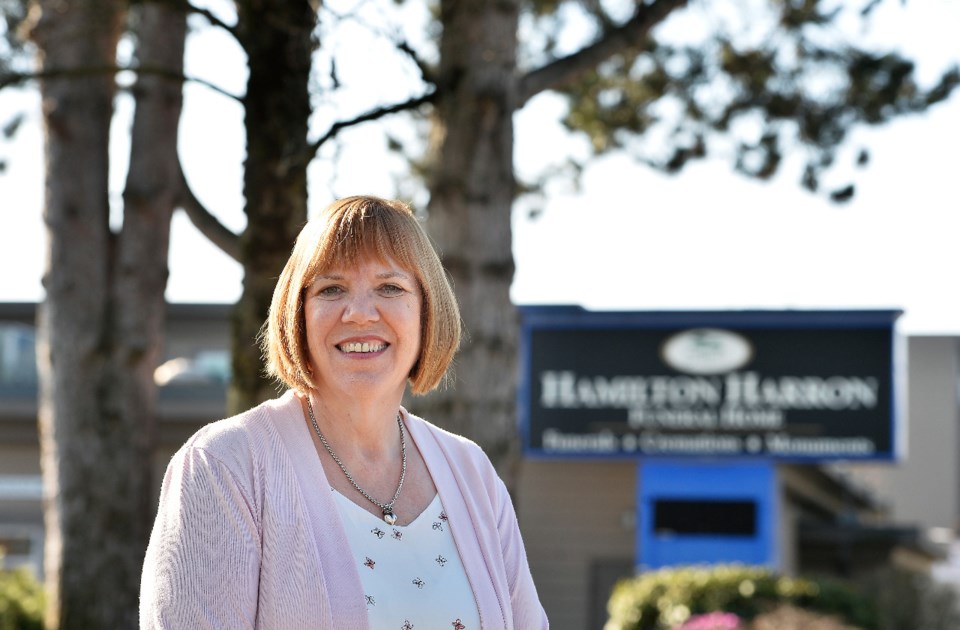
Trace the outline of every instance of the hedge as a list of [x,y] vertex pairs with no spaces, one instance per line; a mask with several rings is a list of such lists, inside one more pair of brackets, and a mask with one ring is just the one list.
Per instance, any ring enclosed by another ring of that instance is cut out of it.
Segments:
[[31,572],[23,568],[12,570],[0,570],[0,630],[43,630],[42,618],[44,605],[42,588]]
[[609,620],[604,630],[666,630],[681,625],[693,616],[714,612],[732,613],[745,620],[749,620],[782,604],[791,604],[797,607],[836,617],[863,630],[879,630],[876,607],[871,600],[847,585],[826,579],[794,578],[778,575],[765,568],[730,565],[710,567],[685,567],[652,571],[617,583],[608,604]]

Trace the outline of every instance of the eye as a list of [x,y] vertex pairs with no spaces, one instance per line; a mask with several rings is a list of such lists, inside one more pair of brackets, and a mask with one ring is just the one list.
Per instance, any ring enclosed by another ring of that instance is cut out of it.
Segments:
[[407,291],[398,285],[394,284],[384,284],[379,287],[379,292],[383,295],[387,297],[392,297],[401,295]]
[[345,292],[344,288],[338,285],[332,285],[321,288],[317,293],[318,297],[329,299],[338,297]]

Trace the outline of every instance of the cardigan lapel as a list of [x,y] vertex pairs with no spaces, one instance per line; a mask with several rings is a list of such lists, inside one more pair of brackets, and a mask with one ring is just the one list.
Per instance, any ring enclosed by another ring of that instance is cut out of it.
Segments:
[[343,524],[326,476],[313,444],[312,437],[304,420],[299,399],[290,391],[281,399],[276,424],[290,458],[308,513],[309,526],[313,533],[322,580],[321,589],[327,600],[331,617],[330,628],[356,630],[369,630],[360,577],[351,554],[343,552],[350,548]]
[[499,545],[491,538],[496,530],[496,522],[483,514],[482,507],[475,504],[471,497],[483,483],[480,478],[474,479],[472,484],[465,478],[469,473],[459,467],[442,446],[427,423],[403,409],[408,431],[420,452],[436,487],[445,511],[449,519],[452,534],[477,603],[482,628],[491,629],[510,628],[494,582],[497,572],[490,565],[491,559],[500,554]]

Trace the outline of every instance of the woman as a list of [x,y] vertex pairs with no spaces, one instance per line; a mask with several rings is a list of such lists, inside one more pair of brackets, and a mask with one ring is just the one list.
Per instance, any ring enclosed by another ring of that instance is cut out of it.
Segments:
[[408,206],[372,197],[352,197],[333,203],[304,227],[277,285],[262,339],[269,372],[290,389],[279,398],[199,430],[172,459],[163,482],[159,511],[147,552],[141,587],[141,628],[381,629],[412,630],[539,629],[549,626],[531,578],[510,497],[485,455],[474,443],[444,431],[408,413],[399,405],[408,380],[415,395],[433,390],[444,377],[460,339],[459,309],[438,258]]

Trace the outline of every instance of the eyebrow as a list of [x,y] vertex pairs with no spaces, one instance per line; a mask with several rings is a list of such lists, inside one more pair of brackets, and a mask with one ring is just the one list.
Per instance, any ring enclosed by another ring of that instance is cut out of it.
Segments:
[[381,273],[376,276],[379,279],[383,279],[398,278],[410,280],[411,278],[410,276],[400,271],[390,271]]
[[[413,278],[404,272],[393,270],[395,271],[389,271],[376,274],[376,279],[386,279],[397,278],[409,280]],[[338,281],[344,279],[344,276],[339,274],[318,274],[313,281],[322,280],[334,280]]]

